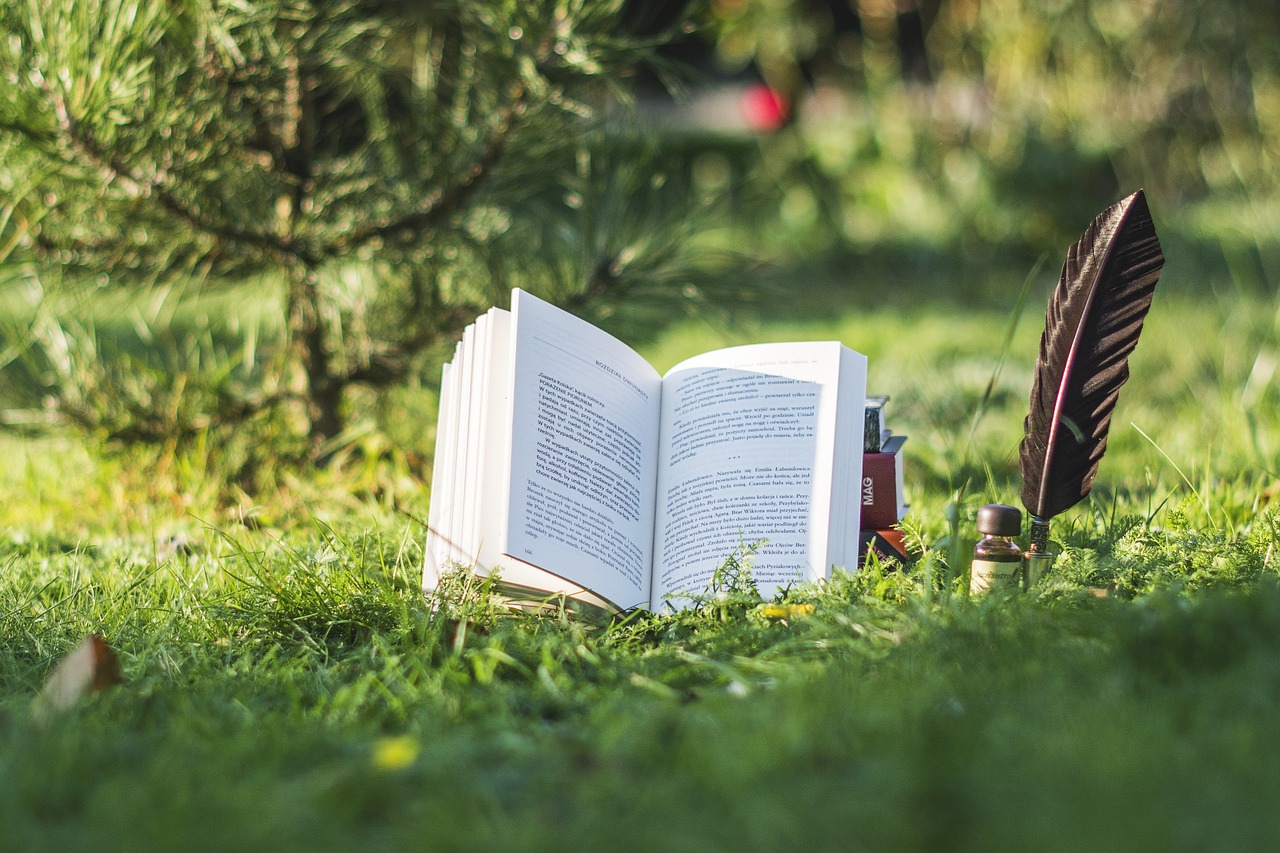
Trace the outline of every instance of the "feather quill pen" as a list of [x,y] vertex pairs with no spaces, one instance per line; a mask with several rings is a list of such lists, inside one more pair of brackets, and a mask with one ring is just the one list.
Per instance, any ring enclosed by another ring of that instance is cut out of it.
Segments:
[[1068,252],[1059,282],[1049,302],[1020,453],[1020,465],[1023,478],[1022,502],[1031,516],[1030,552],[1048,552],[1049,520],[1082,500],[1091,490],[1106,444],[1111,418],[1121,387],[1129,377],[1128,356],[1134,351],[1164,260],[1144,193],[1140,189],[1101,213]]

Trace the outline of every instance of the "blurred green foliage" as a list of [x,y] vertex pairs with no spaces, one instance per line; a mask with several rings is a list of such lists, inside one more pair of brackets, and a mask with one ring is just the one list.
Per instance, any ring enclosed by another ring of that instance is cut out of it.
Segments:
[[[260,147],[284,133],[290,40],[272,27],[296,11],[289,1],[218,7],[34,0],[0,10],[15,34],[0,46],[7,85],[0,92],[0,259],[14,251],[33,264],[0,266],[0,365],[6,365],[6,419],[43,423],[56,409],[108,437],[199,437],[215,424],[256,425],[263,447],[305,430],[307,383],[341,387],[340,414],[352,419],[342,441],[359,443],[373,424],[393,446],[428,446],[429,387],[459,328],[515,285],[542,293],[633,341],[671,318],[673,304],[700,316],[729,294],[754,293],[759,315],[811,317],[891,289],[907,300],[983,296],[1007,311],[1024,276],[1043,257],[1045,279],[1088,220],[1125,191],[1145,185],[1169,259],[1165,285],[1268,293],[1280,270],[1280,198],[1274,191],[1280,135],[1280,11],[1257,0],[1088,0],[711,0],[701,6],[702,31],[725,75],[751,71],[790,102],[789,120],[774,132],[710,134],[668,125],[647,137],[602,104],[630,86],[623,69],[675,31],[660,21],[652,38],[617,29],[647,4],[509,3],[493,10],[403,12],[421,29],[401,28],[386,3],[349,4],[334,18],[323,4],[304,4],[315,43],[294,44],[326,83],[312,177],[300,183],[281,153]],[[524,81],[536,101],[475,194],[428,226],[353,244],[361,222],[384,223],[441,193],[458,191],[492,139],[505,81]],[[560,9],[586,47],[558,54],[551,21]],[[774,262],[762,290],[760,270],[740,262],[746,252]],[[217,218],[216,229],[181,221],[184,209]],[[550,37],[545,65],[519,66]],[[459,56],[474,48],[475,64],[464,81]],[[309,381],[297,362],[318,367]]]
[[[191,438],[215,423],[271,419],[277,434],[302,433],[316,458],[327,458],[378,392],[430,380],[466,324],[520,285],[603,317],[698,303],[698,271],[679,222],[690,205],[665,199],[661,167],[634,148],[625,163],[597,158],[595,140],[638,65],[683,22],[640,37],[625,25],[623,1],[533,0],[495,4],[393,4],[376,0],[147,3],[142,0],[30,0],[0,9],[0,251],[18,251],[15,288],[0,290],[0,299],[16,306],[0,315],[0,364],[16,358],[27,403],[113,439],[161,441]],[[257,346],[222,345],[216,334],[225,317],[170,327],[178,303],[189,305],[210,286],[239,286],[245,314],[274,313],[278,321],[246,333]],[[106,318],[98,308],[102,297],[123,290],[137,302]],[[114,324],[127,330],[122,342],[107,341],[99,332]],[[160,293],[164,311],[147,305]]]
[[1094,213],[1125,192],[1145,185],[1157,215],[1175,219],[1215,199],[1214,215],[1193,215],[1194,227],[1220,232],[1257,227],[1280,171],[1280,7],[1260,0],[1136,0],[830,0],[717,0],[710,5],[711,32],[722,65],[731,72],[753,65],[765,82],[794,102],[795,121],[763,145],[766,163],[772,163],[783,223],[814,244],[863,248],[891,240],[939,242],[974,251],[992,243],[1026,250],[1031,257],[1069,242]]

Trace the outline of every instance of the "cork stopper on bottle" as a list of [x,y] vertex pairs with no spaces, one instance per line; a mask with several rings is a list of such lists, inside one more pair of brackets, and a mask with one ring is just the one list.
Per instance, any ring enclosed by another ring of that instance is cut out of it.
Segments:
[[981,534],[1008,537],[1018,536],[1021,532],[1021,511],[1016,507],[999,504],[988,504],[981,507],[978,511],[976,521],[976,528]]

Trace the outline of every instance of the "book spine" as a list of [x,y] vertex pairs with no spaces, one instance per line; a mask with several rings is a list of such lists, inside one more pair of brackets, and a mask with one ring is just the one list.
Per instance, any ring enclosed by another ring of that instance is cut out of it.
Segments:
[[904,504],[903,497],[898,490],[901,479],[898,475],[898,467],[901,463],[901,454],[889,453],[865,453],[863,459],[863,476],[860,495],[861,512],[860,527],[863,531],[890,528],[902,519]]

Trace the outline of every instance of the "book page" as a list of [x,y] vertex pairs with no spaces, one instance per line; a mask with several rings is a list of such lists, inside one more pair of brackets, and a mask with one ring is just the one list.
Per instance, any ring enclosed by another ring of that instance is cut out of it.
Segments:
[[738,548],[759,544],[751,560],[752,576],[766,598],[788,583],[825,578],[831,564],[856,557],[858,520],[853,499],[860,473],[866,359],[835,342],[742,346],[699,356],[678,365],[664,377],[652,607],[662,607],[664,596],[704,592],[716,569]]
[[539,599],[555,593],[587,599],[582,588],[523,561],[511,559],[504,552],[507,524],[510,462],[513,442],[511,427],[514,379],[513,349],[514,343],[514,319],[511,312],[492,308],[486,315],[489,334],[485,364],[483,415],[479,423],[478,448],[478,478],[470,485],[477,495],[477,526],[470,541],[476,574],[487,575],[497,567],[504,591],[523,590],[525,594],[515,593],[517,597]]
[[[489,333],[491,325],[490,312],[480,316],[464,332],[464,345],[470,364],[468,389],[464,394],[469,409],[468,424],[462,456],[465,466],[461,476],[464,524],[460,533],[460,542],[475,543],[481,540],[483,489],[476,486],[482,481],[481,473],[485,457],[482,451],[491,393],[489,378],[493,342]],[[477,556],[475,550],[468,544],[473,561]]]
[[452,495],[452,478],[451,462],[455,457],[453,442],[456,421],[453,364],[448,362],[442,367],[435,446],[431,482],[431,495],[428,518],[428,532],[425,544],[423,590],[434,589],[451,560],[451,546],[448,540],[448,532],[452,526],[452,501],[445,498]]
[[515,324],[510,470],[505,553],[588,588],[621,608],[648,604],[652,555],[660,381],[656,371],[624,343],[570,314],[518,290],[512,295]]
[[461,550],[459,543],[461,535],[464,514],[461,501],[465,443],[468,413],[463,401],[463,389],[470,382],[469,368],[462,339],[456,344],[453,365],[451,411],[450,450],[445,464],[447,477],[445,484],[447,492],[442,489],[438,498],[433,487],[433,500],[447,500],[446,521],[442,529],[448,548],[448,562],[468,563],[471,558]]
[[[513,374],[513,322],[511,312],[493,307],[468,330],[455,349],[454,359],[442,371],[441,399],[423,582],[424,592],[437,588],[443,573],[459,567],[485,577],[496,567],[500,569],[499,592],[515,603],[536,608],[551,595],[564,595],[607,610],[609,604],[584,588],[527,563],[507,557],[502,550],[506,527]],[[470,387],[468,409],[479,413],[465,434],[460,434],[455,422],[462,417],[462,383]],[[465,495],[465,503],[459,503],[458,494]]]
[[512,317],[509,311],[493,308],[486,314],[489,337],[485,359],[486,364],[483,397],[483,415],[478,425],[477,452],[479,469],[471,487],[478,496],[476,507],[477,526],[472,539],[477,570],[485,574],[500,558],[500,547],[505,518],[506,473],[510,450],[511,362]]

